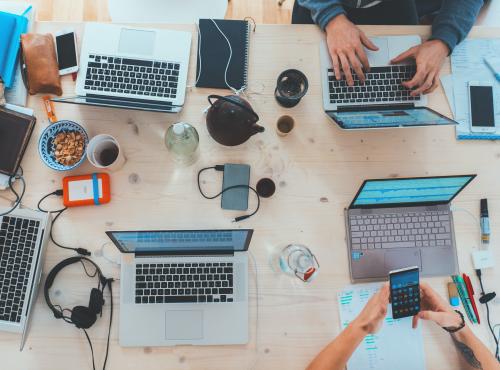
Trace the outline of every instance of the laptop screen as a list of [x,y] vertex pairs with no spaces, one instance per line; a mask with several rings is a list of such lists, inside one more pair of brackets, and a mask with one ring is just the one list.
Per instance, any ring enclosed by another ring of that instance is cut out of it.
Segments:
[[465,175],[463,176],[431,177],[425,178],[388,179],[374,180],[366,180],[353,201],[350,208],[386,205],[397,206],[407,205],[449,203],[476,175]]
[[395,127],[421,126],[436,125],[445,125],[456,124],[456,122],[428,108],[424,107],[392,109],[385,107],[365,109],[359,108],[346,111],[328,112],[337,123],[344,129],[361,129],[372,128]]
[[196,230],[174,231],[110,231],[106,233],[120,250],[125,253],[153,253],[157,254],[170,253],[192,253],[201,252],[205,253],[226,251],[230,252],[243,251],[247,251],[253,231],[254,230],[242,229],[236,230]]

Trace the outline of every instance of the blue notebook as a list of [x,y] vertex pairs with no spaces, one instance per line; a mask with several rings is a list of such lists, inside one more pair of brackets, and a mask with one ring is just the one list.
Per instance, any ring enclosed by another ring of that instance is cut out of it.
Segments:
[[4,12],[0,12],[0,75],[5,85],[5,87],[10,88],[13,82],[15,73],[17,60],[20,47],[20,36],[27,31],[28,20],[24,15],[31,9],[31,5],[21,16]]

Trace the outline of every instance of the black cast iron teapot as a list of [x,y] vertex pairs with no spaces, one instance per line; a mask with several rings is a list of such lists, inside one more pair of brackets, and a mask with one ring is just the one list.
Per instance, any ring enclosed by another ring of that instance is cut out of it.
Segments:
[[[223,145],[230,146],[234,146],[239,145],[245,142],[252,136],[265,130],[264,127],[258,125],[259,116],[255,112],[247,101],[236,95],[225,96],[213,95],[209,95],[208,100],[211,106],[208,111],[206,119],[208,131],[215,141]],[[211,99],[217,99],[214,103]]]

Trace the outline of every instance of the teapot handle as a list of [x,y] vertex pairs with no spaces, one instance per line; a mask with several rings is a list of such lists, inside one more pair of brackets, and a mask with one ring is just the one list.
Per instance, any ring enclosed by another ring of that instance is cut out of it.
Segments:
[[211,106],[213,106],[211,99],[215,99],[214,98],[222,100],[235,105],[241,108],[252,115],[255,119],[257,122],[260,119],[256,112],[252,109],[242,104],[227,97],[222,96],[218,95],[208,95],[208,100]]

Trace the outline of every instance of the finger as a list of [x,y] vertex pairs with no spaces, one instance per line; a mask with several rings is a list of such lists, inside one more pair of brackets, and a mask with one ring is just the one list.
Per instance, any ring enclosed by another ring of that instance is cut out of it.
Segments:
[[339,54],[339,58],[341,63],[344,74],[344,75],[349,86],[353,86],[354,82],[351,72],[350,65],[348,61],[346,56],[343,54]]
[[424,91],[424,94],[428,94],[433,92],[439,85],[439,79],[435,75],[432,86],[428,90]]
[[339,59],[337,54],[331,54],[332,63],[336,80],[340,81],[342,78],[339,62]]
[[412,91],[410,95],[413,96],[417,96],[421,94],[425,91],[431,88],[433,84],[434,80],[434,73],[431,72],[426,78],[422,84],[416,89]]
[[412,328],[415,329],[418,327],[418,322],[419,318],[418,315],[414,315],[416,316],[413,316],[412,321]]
[[379,48],[366,36],[364,32],[360,30],[360,34],[361,42],[362,42],[364,46],[373,51],[377,51]]
[[428,311],[421,311],[418,313],[418,317],[423,320],[427,320],[432,321],[438,324],[438,325],[442,325],[439,323],[443,322],[443,321],[445,314],[441,312],[437,312],[426,310]]
[[417,67],[417,72],[412,79],[408,81],[405,81],[401,84],[405,87],[410,90],[420,86],[424,83],[426,75],[422,67],[419,71]]
[[357,49],[356,47],[356,54],[358,59],[359,59],[363,66],[364,71],[365,71],[369,72],[370,68],[369,61],[363,48],[362,47],[358,47]]
[[391,63],[400,63],[405,60],[409,58],[414,57],[415,53],[415,48],[413,47],[400,54],[391,60]]
[[383,303],[388,304],[389,302],[390,293],[389,288],[389,283],[384,283],[380,290],[380,298]]
[[353,52],[352,51],[349,55],[349,59],[350,63],[356,74],[362,83],[366,82],[365,81],[365,76],[362,69],[362,66],[355,53]]

